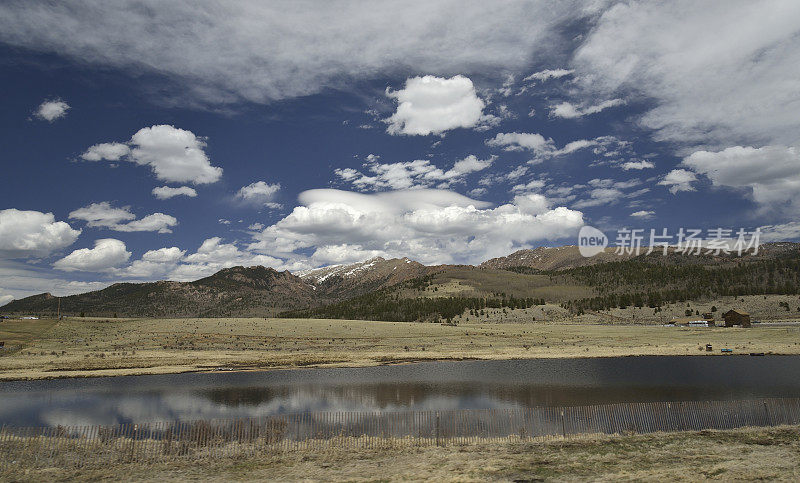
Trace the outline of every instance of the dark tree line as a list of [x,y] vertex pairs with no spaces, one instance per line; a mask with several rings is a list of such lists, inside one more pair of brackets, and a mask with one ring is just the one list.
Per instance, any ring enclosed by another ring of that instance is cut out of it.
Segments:
[[378,297],[371,294],[342,302],[317,308],[283,312],[278,317],[291,318],[318,318],[396,321],[412,321],[446,319],[451,319],[461,315],[467,310],[480,310],[488,308],[506,308],[513,309],[526,308],[544,304],[544,299],[518,298],[511,297],[506,299],[457,297],[428,297],[408,298]]
[[321,307],[283,312],[278,317],[291,318],[318,318],[396,321],[412,321],[452,319],[468,310],[482,310],[488,308],[497,308],[522,309],[544,304],[546,300],[539,298],[521,298],[499,294],[494,297],[419,297],[409,298],[401,297],[397,292],[399,288],[422,290],[431,284],[431,277],[422,277],[404,282],[397,286],[362,295],[348,300]]
[[593,287],[598,296],[570,301],[562,304],[574,312],[586,310],[606,310],[617,307],[637,306],[659,307],[665,304],[721,296],[763,295],[770,294],[798,294],[800,290],[800,257],[795,256],[772,260],[763,260],[718,266],[710,265],[667,265],[637,260],[621,261],[576,268],[568,271],[568,275],[579,283]]

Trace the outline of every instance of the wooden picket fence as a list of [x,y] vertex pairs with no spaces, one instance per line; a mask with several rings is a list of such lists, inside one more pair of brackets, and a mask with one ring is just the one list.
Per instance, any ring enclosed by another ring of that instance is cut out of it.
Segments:
[[279,452],[328,449],[365,449],[463,444],[498,441],[527,441],[574,437],[579,435],[643,433],[800,424],[800,398],[783,398],[730,401],[706,401],[623,403],[604,405],[507,409],[385,412],[344,412],[304,413],[245,419],[180,422],[156,422],[110,426],[4,427],[0,430],[0,470],[9,465],[57,465],[81,466],[88,462],[116,461],[139,462],[161,461],[178,457],[211,458],[252,455]]

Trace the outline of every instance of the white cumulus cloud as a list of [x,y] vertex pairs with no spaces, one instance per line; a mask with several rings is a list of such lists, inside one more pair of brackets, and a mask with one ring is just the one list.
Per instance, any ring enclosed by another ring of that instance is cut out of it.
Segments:
[[208,184],[216,182],[222,177],[222,168],[213,166],[204,149],[206,145],[205,139],[197,136],[193,132],[168,125],[155,125],[141,129],[126,143],[113,142],[96,144],[87,149],[81,156],[85,161],[98,161],[105,160],[116,161],[124,159],[137,164],[150,167],[157,178],[162,181],[179,183]]
[[132,220],[136,218],[135,214],[131,213],[129,207],[113,207],[110,202],[102,202],[98,203],[93,203],[85,207],[78,208],[69,214],[69,219],[76,219],[86,221],[88,227],[112,227],[124,221]]
[[52,213],[11,209],[0,210],[0,258],[15,258],[44,257],[75,242],[82,231],[73,229],[67,222],[57,221]]
[[387,131],[391,134],[422,135],[437,134],[457,128],[469,128],[477,126],[482,121],[484,103],[477,95],[473,83],[469,78],[459,75],[448,79],[427,75],[428,76],[408,78],[403,89],[395,91],[387,89],[386,94],[397,101],[397,111],[385,121],[389,124]]
[[47,100],[38,106],[34,113],[36,118],[47,121],[51,123],[58,119],[63,118],[66,114],[70,107],[67,103],[59,99]]
[[130,207],[113,207],[110,202],[105,201],[98,203],[93,203],[87,206],[74,210],[69,214],[69,218],[86,221],[88,227],[100,227],[122,232],[155,231],[162,233],[171,233],[171,228],[179,223],[175,217],[161,213],[154,213],[139,219],[130,211]]
[[131,252],[128,251],[124,242],[116,239],[100,239],[96,240],[93,248],[85,248],[76,250],[65,257],[53,263],[54,268],[64,271],[75,271],[98,272],[105,271],[126,263],[131,256]]
[[127,223],[113,226],[111,230],[122,232],[147,232],[172,233],[171,228],[179,223],[175,217],[161,213],[154,213],[137,220],[131,221]]
[[654,217],[655,216],[655,212],[653,211],[642,210],[634,212],[629,216],[636,218],[643,219],[650,219]]
[[273,201],[276,195],[280,190],[281,186],[279,183],[271,184],[264,181],[257,181],[239,189],[236,196],[240,199],[247,203],[276,209],[281,208],[281,205]]
[[667,174],[657,183],[660,185],[669,187],[669,191],[674,194],[684,191],[695,191],[695,189],[691,183],[697,180],[695,173],[684,169],[674,169]]
[[145,252],[140,259],[134,261],[126,267],[113,269],[112,272],[115,276],[128,279],[147,280],[158,278],[168,278],[170,273],[177,269],[179,261],[184,257],[186,250],[182,250],[177,247],[170,247],[152,250]]
[[468,156],[455,162],[451,168],[445,171],[432,164],[427,160],[416,160],[407,162],[387,163],[378,163],[378,156],[370,155],[365,165],[370,173],[366,174],[352,168],[340,168],[335,170],[335,174],[344,181],[352,184],[354,188],[365,191],[374,191],[386,189],[399,190],[415,188],[426,188],[431,187],[446,188],[455,183],[464,182],[466,175],[481,171],[491,166],[497,156],[491,156],[486,159],[480,159],[473,155]]
[[489,203],[474,200],[450,191],[427,189],[405,190],[366,194],[337,190],[323,189],[303,192],[300,197],[300,205],[282,220],[254,235],[255,240],[250,249],[278,257],[293,257],[300,251],[314,248],[326,262],[338,259],[357,259],[366,253],[379,253],[394,257],[408,256],[426,263],[474,263],[507,253],[517,247],[526,247],[536,241],[557,239],[573,235],[583,223],[582,213],[562,207],[551,208],[547,199],[537,194],[519,195],[510,203],[493,208]]
[[510,133],[499,133],[493,138],[486,141],[487,145],[493,147],[501,147],[507,151],[519,151],[528,150],[538,155],[551,153],[556,150],[554,142],[551,138],[546,138],[540,134],[536,133],[528,133],[512,132]]
[[178,196],[197,197],[197,191],[191,187],[185,186],[176,187],[162,186],[160,187],[153,188],[152,193],[156,198],[163,200],[172,198]]
[[766,146],[759,148],[743,146],[733,146],[717,152],[705,151],[697,151],[683,159],[682,164],[697,173],[707,176],[715,186],[723,186],[746,189],[751,193],[752,198],[761,208],[776,212],[788,210],[791,214],[800,212],[800,201],[797,196],[800,191],[800,152],[796,147],[776,146]]
[[371,250],[365,249],[360,245],[340,244],[342,245],[327,245],[316,249],[311,257],[312,262],[317,265],[347,264],[361,261],[376,257],[388,257],[392,256],[381,250]]
[[87,161],[103,161],[101,160],[117,161],[130,153],[130,147],[126,144],[113,142],[111,143],[100,143],[92,146],[85,151],[81,156],[81,158]]
[[655,164],[650,161],[643,160],[639,161],[631,161],[625,162],[619,166],[625,171],[632,170],[640,170],[654,168]]
[[155,250],[150,250],[143,254],[142,260],[151,262],[162,263],[176,262],[184,256],[186,250],[182,250],[177,247],[170,247],[168,248],[163,248]]
[[[235,266],[252,266],[259,265],[276,268],[285,266],[283,260],[262,254],[253,253],[239,248],[233,243],[224,243],[221,237],[212,237],[204,241],[195,253],[184,256],[181,261],[169,274],[169,278],[175,280],[193,280],[210,275],[224,268],[229,268]],[[298,268],[307,268],[306,265]]]

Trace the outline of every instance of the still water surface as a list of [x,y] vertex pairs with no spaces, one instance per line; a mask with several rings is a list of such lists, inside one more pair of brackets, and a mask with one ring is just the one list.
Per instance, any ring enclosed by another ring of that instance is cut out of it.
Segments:
[[13,382],[0,383],[0,425],[86,425],[157,421],[252,417],[310,411],[377,411],[506,408],[553,405],[585,405],[618,402],[742,399],[761,397],[800,397],[800,356],[769,356],[659,357],[639,357],[490,361],[432,362],[362,368],[308,369],[229,373],[209,373]]

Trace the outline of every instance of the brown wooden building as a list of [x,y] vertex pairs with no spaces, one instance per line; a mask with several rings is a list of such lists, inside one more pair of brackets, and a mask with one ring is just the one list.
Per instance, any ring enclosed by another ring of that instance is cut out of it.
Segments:
[[735,310],[730,310],[722,315],[724,319],[726,327],[731,327],[735,325],[739,325],[742,327],[751,327],[751,323],[750,314],[748,313]]

